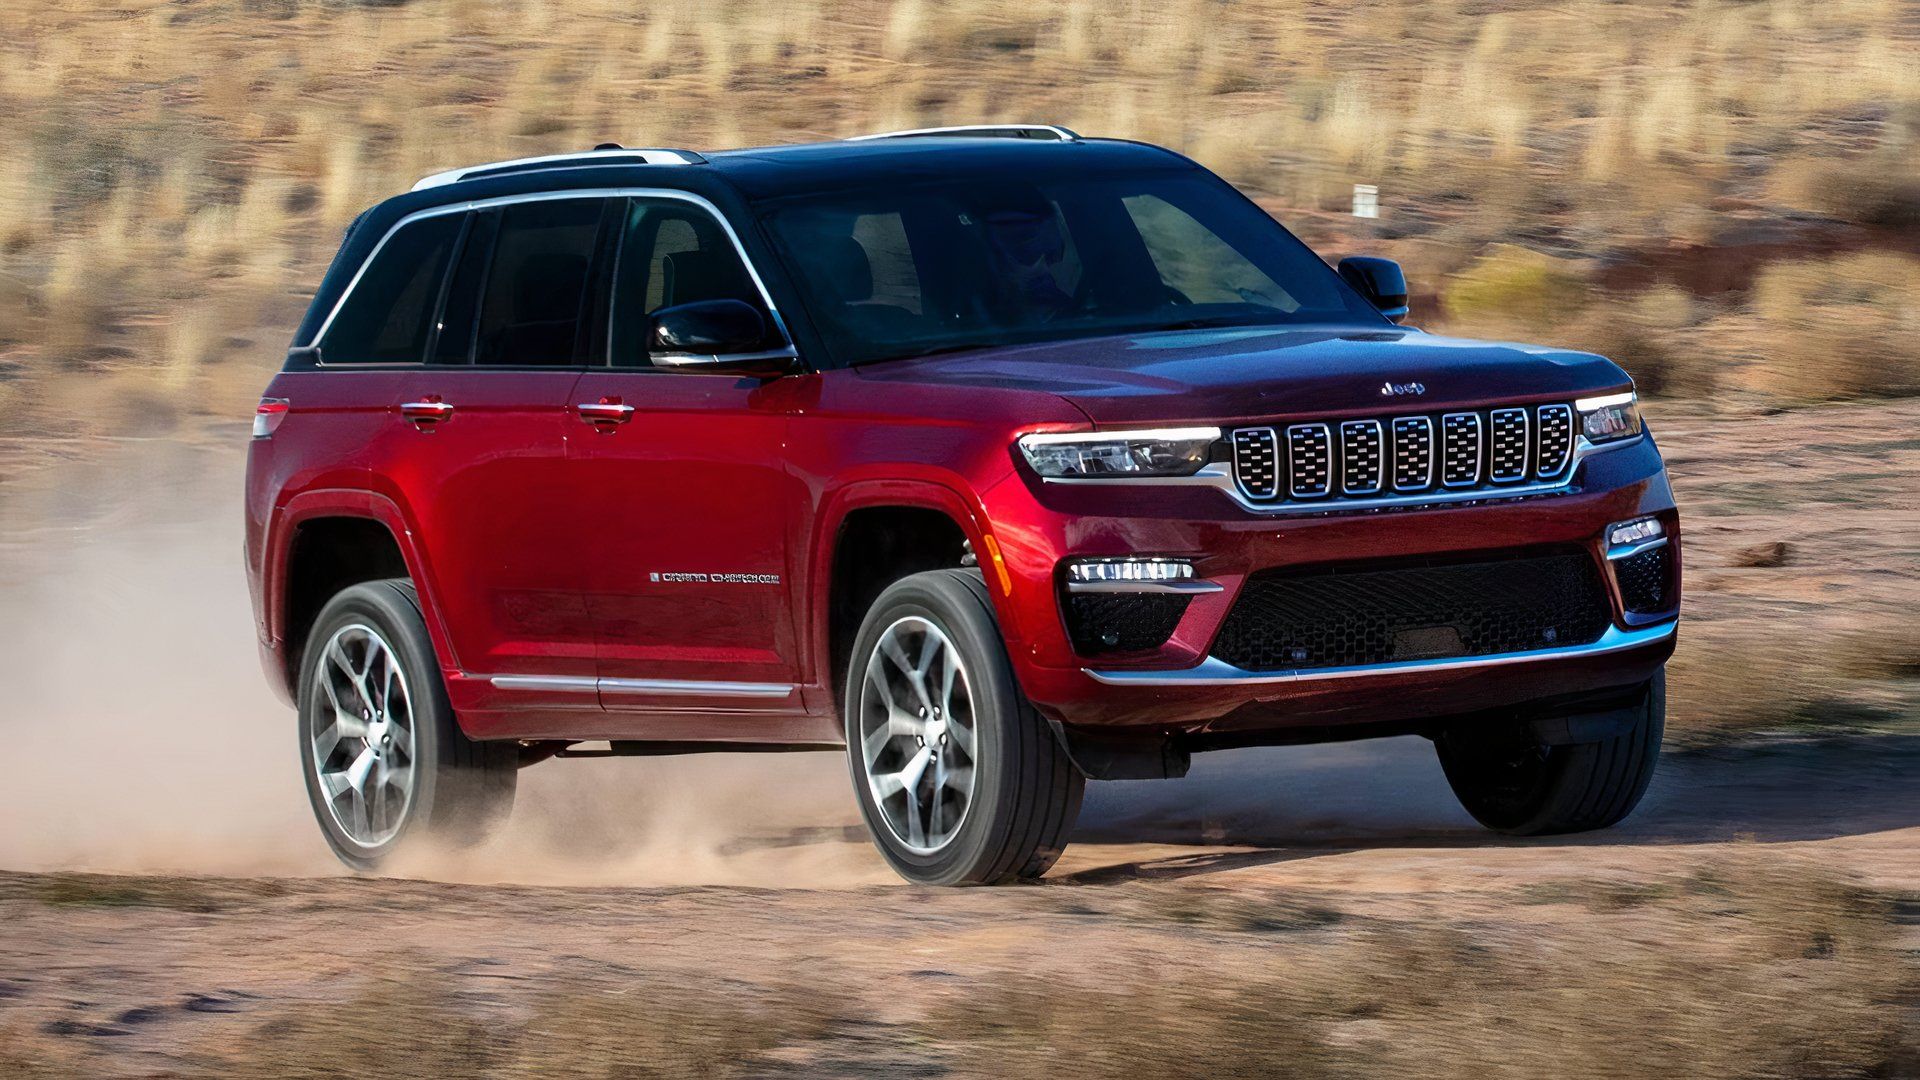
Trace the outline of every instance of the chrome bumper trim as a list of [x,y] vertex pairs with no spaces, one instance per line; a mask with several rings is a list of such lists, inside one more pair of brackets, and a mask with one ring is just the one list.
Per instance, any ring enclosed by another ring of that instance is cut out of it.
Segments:
[[1629,558],[1635,555],[1667,545],[1669,541],[1669,537],[1662,535],[1636,544],[1609,549],[1606,553],[1606,559],[1611,562]]
[[1570,659],[1618,652],[1655,644],[1674,635],[1678,620],[1659,625],[1628,630],[1612,626],[1596,641],[1584,645],[1473,657],[1444,658],[1321,669],[1251,672],[1212,657],[1191,668],[1175,670],[1102,671],[1083,669],[1088,676],[1103,684],[1122,686],[1183,686],[1275,684],[1386,675],[1449,671],[1546,660]]
[[1217,593],[1224,590],[1224,586],[1216,582],[1204,580],[1185,580],[1161,582],[1123,580],[1119,581],[1068,582],[1066,588],[1073,594],[1131,593],[1183,594],[1187,595]]

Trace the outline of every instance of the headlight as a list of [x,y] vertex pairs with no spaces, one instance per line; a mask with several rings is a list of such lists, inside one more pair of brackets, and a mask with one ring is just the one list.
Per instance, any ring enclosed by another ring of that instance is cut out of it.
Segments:
[[1192,475],[1205,465],[1221,432],[1215,427],[1105,432],[1028,434],[1020,437],[1017,443],[1023,455],[1036,472],[1046,478],[1157,477]]
[[1621,440],[1639,435],[1643,429],[1634,391],[1621,394],[1577,400],[1573,405],[1580,416],[1581,431],[1590,442],[1597,444]]

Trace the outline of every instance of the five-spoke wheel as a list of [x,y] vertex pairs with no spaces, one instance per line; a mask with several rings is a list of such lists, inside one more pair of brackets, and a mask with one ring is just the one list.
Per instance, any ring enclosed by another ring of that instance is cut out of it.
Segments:
[[299,692],[300,744],[307,789],[320,827],[336,855],[355,869],[373,869],[411,835],[424,830],[454,843],[476,841],[509,812],[516,784],[517,748],[511,743],[484,743],[468,739],[456,723],[412,585],[402,579],[352,585],[331,599],[316,617],[303,654]]
[[987,883],[1040,875],[1056,860],[1077,814],[1085,782],[1051,729],[1019,691],[984,583],[978,571],[942,570],[916,574],[894,583],[875,600],[854,643],[844,698],[849,760],[861,809],[878,849],[906,879],[925,884]]
[[356,843],[375,848],[393,837],[405,819],[414,788],[414,746],[406,678],[391,646],[372,627],[357,622],[334,631],[321,652],[316,678],[330,715],[312,738],[312,759],[332,820]]
[[962,827],[973,799],[976,756],[975,718],[966,669],[955,646],[940,627],[922,616],[908,616],[893,623],[881,634],[867,661],[859,706],[860,747],[872,796],[893,836],[916,854],[929,854],[945,847]]

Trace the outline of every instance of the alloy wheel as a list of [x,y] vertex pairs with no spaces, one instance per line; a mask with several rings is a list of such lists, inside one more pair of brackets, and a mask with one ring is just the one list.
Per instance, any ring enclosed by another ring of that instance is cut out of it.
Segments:
[[374,628],[355,622],[336,631],[322,648],[315,677],[321,692],[313,722],[312,761],[322,796],[335,825],[356,845],[374,849],[391,840],[405,823],[413,798],[417,774],[411,701],[401,662],[388,642]]
[[957,835],[973,802],[976,779],[977,733],[970,681],[957,647],[940,627],[926,618],[910,615],[891,624],[880,636],[867,661],[859,702],[860,755],[871,796],[888,828],[899,842],[915,854],[930,855],[946,847]]

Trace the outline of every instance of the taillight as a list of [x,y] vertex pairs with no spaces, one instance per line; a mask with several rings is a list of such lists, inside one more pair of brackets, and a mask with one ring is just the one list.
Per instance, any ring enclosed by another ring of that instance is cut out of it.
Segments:
[[266,438],[271,436],[289,412],[289,400],[282,398],[263,398],[257,406],[253,422],[252,434],[254,438]]

